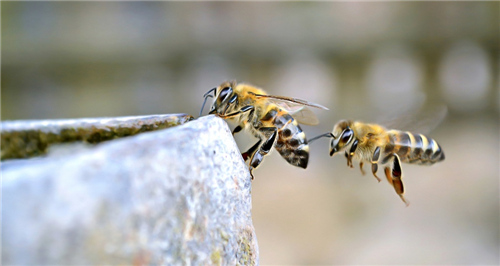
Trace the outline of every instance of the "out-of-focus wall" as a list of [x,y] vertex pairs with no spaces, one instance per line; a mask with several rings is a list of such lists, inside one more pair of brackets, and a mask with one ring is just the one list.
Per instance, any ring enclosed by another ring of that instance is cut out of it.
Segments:
[[498,96],[498,88],[494,87],[498,69],[498,3],[215,3],[138,2],[109,3],[6,2],[2,7],[2,119],[71,117],[184,111],[195,113],[199,110],[200,94],[226,79],[244,80],[264,87],[273,93],[298,96],[332,106],[337,112],[362,105],[368,108],[386,108],[388,102],[395,104],[387,95],[399,98],[399,105],[413,104],[416,100],[444,100],[454,110],[498,110],[499,101],[492,101],[490,96]]
[[[309,137],[330,130],[336,121],[347,118],[377,121],[403,113],[410,114],[445,104],[449,111],[446,119],[431,135],[442,145],[447,157],[446,161],[431,167],[403,165],[410,207],[406,208],[384,180],[380,185],[369,174],[362,176],[358,169],[347,169],[344,156],[328,157],[327,140],[311,144],[311,160],[307,170],[291,167],[276,153],[267,157],[260,168],[255,171],[256,179],[253,184],[253,214],[258,237],[262,264],[499,264],[499,139],[498,116],[500,110],[499,61],[499,2],[389,2],[385,3],[311,2],[188,2],[2,2],[1,7],[1,120],[112,116],[186,112],[196,116],[201,106],[203,93],[225,80],[245,81],[264,88],[270,93],[302,98],[330,107],[330,111],[316,111],[322,123],[316,127],[303,127]],[[241,132],[237,138],[242,149],[256,140]]]

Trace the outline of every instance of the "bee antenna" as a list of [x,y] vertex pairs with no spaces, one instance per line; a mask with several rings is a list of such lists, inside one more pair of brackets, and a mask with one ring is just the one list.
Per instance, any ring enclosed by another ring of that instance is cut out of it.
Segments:
[[329,133],[322,134],[313,138],[309,139],[308,142],[310,143],[320,138],[325,137],[331,137],[335,139],[336,138],[331,132],[327,132]]
[[[216,88],[213,88],[210,90],[206,93],[205,93],[203,97],[204,97],[204,101],[201,108],[199,115],[200,116],[201,116],[205,105],[208,98],[213,98],[215,95]],[[214,95],[211,95],[212,91]]]
[[[215,95],[216,88],[215,87],[211,89],[206,93],[205,93],[203,97],[206,98],[210,93],[214,92],[214,97]],[[213,97],[212,95],[211,97]]]

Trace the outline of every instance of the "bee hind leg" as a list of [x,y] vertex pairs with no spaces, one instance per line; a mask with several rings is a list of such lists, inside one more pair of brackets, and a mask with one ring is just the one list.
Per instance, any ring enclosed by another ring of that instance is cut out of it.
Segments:
[[[255,144],[252,148],[257,151],[253,153],[250,159],[249,168],[251,175],[253,170],[259,166],[263,159],[265,155],[267,155],[274,144],[277,136],[277,128],[273,127],[266,127],[264,128],[260,128],[259,130],[265,134],[267,138],[268,137],[264,143],[260,144],[262,140]],[[253,180],[253,176],[252,174],[252,178]]]
[[402,174],[401,163],[398,155],[397,154],[393,154],[393,166],[391,171],[390,167],[385,167],[385,174],[389,182],[394,188],[396,192],[408,207],[409,203],[405,198],[403,195],[404,193],[404,186],[402,180]]
[[375,178],[380,182],[381,180],[376,174],[376,173],[378,169],[378,163],[377,165],[380,155],[380,147],[377,147],[374,152],[372,156],[371,164],[372,166],[372,172]]

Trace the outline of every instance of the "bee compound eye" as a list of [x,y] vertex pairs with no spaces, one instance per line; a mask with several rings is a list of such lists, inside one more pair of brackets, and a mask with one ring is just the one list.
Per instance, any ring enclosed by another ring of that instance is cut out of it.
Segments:
[[224,101],[229,95],[232,91],[232,88],[230,87],[226,87],[222,89],[220,93],[218,98],[222,101]]
[[343,143],[348,143],[351,139],[353,135],[353,133],[351,129],[347,129],[342,135],[342,138],[341,139]]

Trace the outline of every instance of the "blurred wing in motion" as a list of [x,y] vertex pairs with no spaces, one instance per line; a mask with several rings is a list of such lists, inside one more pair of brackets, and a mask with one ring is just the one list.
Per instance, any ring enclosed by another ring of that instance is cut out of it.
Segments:
[[306,125],[311,125],[313,126],[319,124],[319,120],[316,116],[307,106],[326,110],[330,110],[328,108],[318,104],[310,102],[300,99],[282,96],[265,95],[255,94],[256,97],[261,98],[267,98],[272,102],[278,105],[285,110],[296,119],[298,123]]
[[426,107],[424,106],[421,110],[416,112],[397,115],[395,118],[390,119],[386,119],[382,122],[379,123],[389,129],[395,129],[413,132],[415,133],[426,134],[430,133],[433,130],[443,121],[447,114],[447,107],[445,104],[431,107]]

